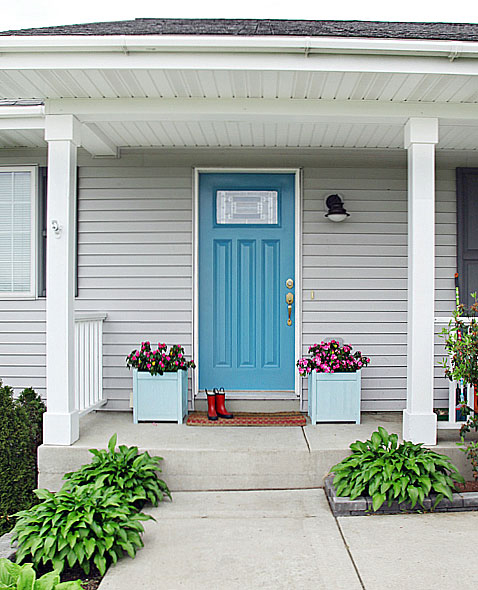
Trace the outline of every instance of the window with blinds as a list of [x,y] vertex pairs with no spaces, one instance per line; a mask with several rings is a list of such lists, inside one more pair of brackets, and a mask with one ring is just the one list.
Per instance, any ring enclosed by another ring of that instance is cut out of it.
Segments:
[[35,168],[0,168],[0,296],[35,296],[35,242],[36,238],[35,225]]

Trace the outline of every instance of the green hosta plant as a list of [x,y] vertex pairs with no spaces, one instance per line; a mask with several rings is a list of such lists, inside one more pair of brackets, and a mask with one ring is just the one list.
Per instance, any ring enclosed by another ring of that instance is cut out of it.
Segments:
[[157,506],[159,501],[163,500],[165,495],[171,498],[171,494],[165,482],[158,477],[157,472],[161,470],[159,466],[162,457],[152,457],[146,452],[139,454],[137,446],[129,447],[122,445],[116,451],[117,434],[111,437],[107,449],[89,449],[94,456],[91,463],[81,467],[75,472],[67,473],[64,477],[67,481],[64,486],[65,489],[72,486],[93,483],[101,477],[104,486],[112,487],[121,492],[125,497],[125,502],[138,505],[148,501]]
[[354,499],[362,495],[370,495],[373,500],[373,511],[378,510],[387,499],[390,506],[394,500],[410,503],[412,508],[418,503],[422,506],[425,498],[430,492],[437,492],[435,507],[445,496],[451,500],[456,482],[464,482],[463,478],[448,457],[439,454],[431,450],[424,448],[422,444],[414,444],[408,441],[398,444],[398,435],[389,433],[380,426],[378,431],[373,433],[370,440],[364,442],[358,441],[350,445],[351,455],[333,467],[331,471],[335,473],[334,484],[338,496],[349,496]]
[[50,572],[39,578],[36,577],[36,573],[31,564],[18,565],[7,559],[0,559],[0,590],[82,590],[80,580],[65,582],[61,583],[59,573],[55,571]]
[[110,560],[114,563],[126,552],[133,558],[137,549],[143,546],[141,535],[144,531],[141,521],[148,520],[153,517],[134,512],[134,508],[126,504],[123,496],[117,489],[105,487],[106,474],[97,478],[96,483],[61,490],[55,494],[45,490],[36,490],[36,495],[43,501],[30,509],[17,513],[18,519],[14,529],[14,537],[18,542],[16,557],[17,563],[32,562],[35,566],[51,564],[54,569],[60,572],[67,566],[72,567],[78,564],[87,575],[92,561],[103,576]]

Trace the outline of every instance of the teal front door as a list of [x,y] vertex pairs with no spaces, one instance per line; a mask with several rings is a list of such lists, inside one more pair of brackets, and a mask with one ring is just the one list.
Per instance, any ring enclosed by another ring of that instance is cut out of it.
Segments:
[[224,387],[227,392],[294,392],[295,301],[290,304],[290,318],[286,296],[295,296],[294,258],[295,174],[281,173],[200,173],[199,178],[199,390]]

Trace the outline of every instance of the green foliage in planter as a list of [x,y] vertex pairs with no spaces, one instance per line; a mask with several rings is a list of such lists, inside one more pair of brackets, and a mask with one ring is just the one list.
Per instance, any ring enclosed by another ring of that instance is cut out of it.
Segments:
[[134,512],[134,507],[128,506],[122,494],[113,488],[104,487],[107,474],[96,479],[94,484],[63,489],[55,494],[45,490],[36,490],[36,495],[43,501],[30,509],[17,514],[18,519],[14,529],[14,537],[18,542],[16,557],[17,563],[32,562],[35,566],[50,565],[61,573],[66,565],[72,567],[78,564],[87,575],[90,570],[91,560],[103,576],[110,560],[114,563],[126,552],[133,558],[138,548],[144,546],[140,535],[145,531],[140,521],[152,519],[150,516]]
[[18,565],[7,559],[0,559],[0,590],[82,590],[80,580],[65,582],[61,583],[59,573],[55,571],[50,572],[38,578],[31,564]]
[[377,432],[373,433],[370,440],[364,442],[358,441],[350,445],[351,455],[336,465],[330,470],[335,473],[334,484],[338,496],[349,496],[354,499],[362,495],[370,495],[373,500],[373,511],[378,510],[387,499],[390,506],[393,501],[410,503],[414,508],[418,501],[422,507],[425,497],[431,492],[437,492],[436,506],[445,496],[451,500],[455,482],[464,482],[463,478],[448,457],[439,454],[431,450],[424,448],[422,444],[414,444],[408,441],[398,444],[398,435],[389,433],[380,426]]
[[74,485],[83,485],[95,482],[98,478],[102,478],[103,485],[114,488],[125,496],[124,502],[141,506],[148,501],[157,506],[159,501],[163,500],[165,495],[171,498],[171,494],[165,482],[158,477],[157,472],[161,470],[159,466],[162,457],[152,457],[146,452],[139,454],[137,446],[129,447],[122,445],[116,451],[117,434],[111,437],[107,449],[89,449],[94,456],[91,464],[84,465],[74,472],[68,473],[63,478],[67,479],[64,488]]
[[23,390],[18,399],[14,401],[12,388],[0,383],[0,534],[6,532],[11,529],[14,523],[10,516],[20,510],[31,506],[35,499],[33,492],[37,484],[37,461],[36,456],[37,446],[41,443],[42,417],[45,407],[38,395],[31,389]]

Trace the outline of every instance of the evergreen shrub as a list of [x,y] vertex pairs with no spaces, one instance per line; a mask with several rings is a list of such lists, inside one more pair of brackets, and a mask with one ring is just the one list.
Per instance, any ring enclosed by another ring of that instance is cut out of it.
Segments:
[[16,401],[13,396],[13,389],[0,381],[0,534],[8,532],[15,524],[11,516],[20,510],[28,509],[36,500],[33,490],[37,487],[37,448],[42,439],[42,415],[46,408],[38,395],[31,389],[25,389]]

